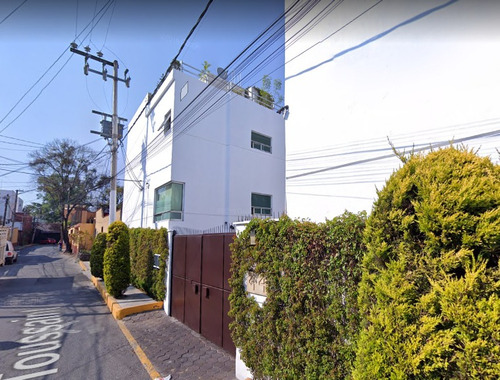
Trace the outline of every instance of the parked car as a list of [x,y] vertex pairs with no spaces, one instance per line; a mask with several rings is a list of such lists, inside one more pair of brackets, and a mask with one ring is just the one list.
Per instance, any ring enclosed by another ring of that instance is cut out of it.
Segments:
[[13,243],[12,245],[11,241],[7,241],[6,243],[5,254],[5,262],[9,264],[12,264],[13,262],[17,262],[18,256],[18,252],[14,250]]
[[56,239],[52,238],[46,238],[41,240],[40,239],[39,244],[56,244]]

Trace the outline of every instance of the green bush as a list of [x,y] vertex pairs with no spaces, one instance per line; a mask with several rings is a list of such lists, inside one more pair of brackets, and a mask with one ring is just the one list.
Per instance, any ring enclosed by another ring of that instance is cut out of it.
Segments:
[[134,258],[135,258],[131,268],[131,273],[133,273],[133,285],[142,290],[149,292],[152,283],[153,261],[153,256],[152,252],[153,248],[155,230],[142,228],[138,229],[138,233],[136,237]]
[[[235,319],[230,325],[234,342],[241,350],[242,358],[256,378],[287,379],[344,379],[350,375],[355,349],[355,339],[358,332],[357,285],[361,277],[361,270],[358,264],[363,254],[362,234],[366,216],[347,213],[324,224],[295,221],[283,216],[279,221],[257,219],[250,222],[244,232],[240,234],[231,247],[233,255],[230,302],[231,306],[230,315]],[[267,298],[262,307],[246,293],[244,282],[248,272],[252,276],[260,275],[266,282]],[[256,246],[250,245],[250,231],[256,231]]]
[[[144,291],[149,295],[156,300],[164,300],[165,296],[165,275],[166,261],[168,257],[167,230],[164,228],[157,230],[146,228],[136,228],[130,230],[130,238],[131,278],[131,283],[136,287]],[[154,268],[154,257],[155,253],[159,255],[160,264],[159,268]]]
[[353,377],[359,379],[498,379],[500,372],[500,272],[498,260],[500,249],[500,168],[489,160],[464,149],[448,148],[422,155],[413,155],[404,160],[404,166],[392,175],[378,195],[378,199],[368,220],[365,234],[367,253],[363,261],[363,275],[359,290],[359,300],[362,327],[358,341],[357,355]]
[[91,250],[90,259],[90,263],[91,273],[94,277],[103,278],[103,268],[104,254],[106,247],[106,233],[99,233],[96,237],[92,246]]
[[130,266],[129,243],[129,234],[128,227],[122,221],[116,221],[109,226],[107,236],[107,247],[104,254],[104,268],[103,273],[107,292],[114,297],[118,297],[122,296],[124,292],[130,284]]

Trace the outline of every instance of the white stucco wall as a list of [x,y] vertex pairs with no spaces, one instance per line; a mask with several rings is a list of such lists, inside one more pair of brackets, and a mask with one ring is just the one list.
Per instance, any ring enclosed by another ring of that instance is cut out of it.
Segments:
[[[475,2],[470,0],[374,1],[343,2],[308,33],[294,43],[289,42],[285,54],[285,103],[291,107],[287,124],[287,177],[344,165],[338,168],[287,180],[287,203],[289,214],[294,217],[306,217],[319,221],[338,215],[346,209],[350,211],[371,210],[377,187],[381,188],[388,177],[401,163],[394,157],[353,164],[392,154],[387,139],[401,150],[411,150],[413,143],[417,149],[433,143],[464,139],[467,146],[480,149],[479,153],[497,159],[498,138],[490,136],[476,139],[466,139],[473,135],[500,130],[500,110],[498,103],[500,92],[500,25],[498,21],[500,2],[490,1]],[[330,2],[322,1],[297,25],[287,32],[287,40]],[[286,0],[286,10],[295,1]]]
[[[146,113],[142,114],[128,136],[127,156],[131,160],[139,156],[143,145],[147,148],[146,160],[135,159],[130,166],[136,177],[146,182],[143,192],[130,181],[125,181],[123,219],[129,226],[153,227],[154,189],[170,181],[184,183],[184,220],[160,221],[157,225],[182,231],[195,230],[205,230],[233,222],[251,213],[251,192],[272,195],[273,213],[284,213],[286,207],[285,192],[285,130],[282,116],[271,110],[233,93],[227,94],[216,88],[210,88],[197,97],[208,86],[197,77],[175,70],[166,79],[149,103]],[[269,153],[250,148],[250,138],[252,130],[272,137],[273,153]],[[172,130],[166,136],[158,129],[169,109],[172,114]],[[184,99],[180,97],[181,90],[188,81],[188,91]],[[129,170],[126,174],[126,179],[134,179]],[[143,107],[145,103],[139,107],[138,113]]]

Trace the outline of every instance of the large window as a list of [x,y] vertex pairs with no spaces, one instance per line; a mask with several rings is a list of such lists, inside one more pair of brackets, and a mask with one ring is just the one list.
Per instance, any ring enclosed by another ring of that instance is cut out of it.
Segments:
[[155,189],[154,217],[154,221],[167,220],[179,220],[183,218],[183,184],[171,182]]
[[266,136],[253,131],[251,133],[251,147],[255,149],[261,150],[272,154],[271,137]]
[[251,196],[251,211],[252,215],[257,215],[270,216],[272,213],[271,200],[271,196],[262,194],[252,193]]

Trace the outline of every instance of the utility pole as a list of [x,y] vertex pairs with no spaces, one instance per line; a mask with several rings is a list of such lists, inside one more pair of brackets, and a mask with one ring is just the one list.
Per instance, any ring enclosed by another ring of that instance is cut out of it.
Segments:
[[14,207],[12,211],[12,220],[10,236],[11,240],[13,239],[13,232],[15,224],[16,208],[17,210],[18,196],[19,190],[16,190],[15,198]]
[[5,197],[5,205],[3,217],[3,221],[2,225],[5,226],[6,222],[6,217],[7,207],[9,203],[9,199],[10,197],[8,193]]
[[[130,76],[127,76],[128,72],[128,68],[124,71],[124,78],[118,78],[118,68],[119,68],[117,60],[109,61],[102,58],[102,52],[97,52],[97,56],[90,54],[90,47],[85,47],[83,52],[77,49],[78,45],[75,42],[71,43],[70,51],[85,57],[84,73],[86,76],[90,72],[101,75],[105,82],[109,76],[113,79],[113,103],[112,126],[112,138],[111,151],[112,155],[111,170],[111,182],[109,212],[109,224],[113,223],[116,219],[116,199],[117,165],[118,135],[118,117],[117,112],[118,90],[118,81],[123,81],[128,88],[130,85]],[[89,68],[89,59],[102,63],[102,70],[100,71]],[[106,66],[113,66],[113,75],[108,75]]]

